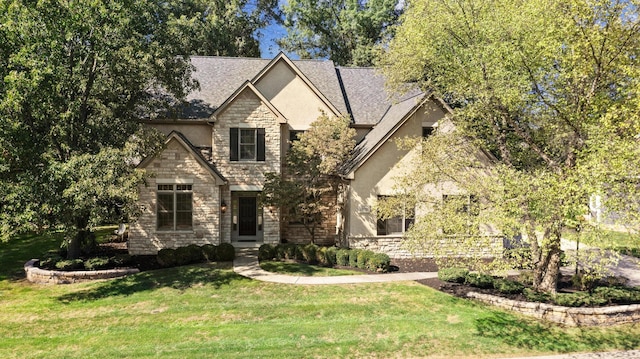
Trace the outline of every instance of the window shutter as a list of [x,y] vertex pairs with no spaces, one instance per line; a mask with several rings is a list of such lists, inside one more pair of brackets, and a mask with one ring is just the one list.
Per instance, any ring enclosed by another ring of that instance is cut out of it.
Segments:
[[239,156],[238,151],[239,146],[238,142],[239,138],[239,132],[238,128],[230,128],[230,161],[238,161]]
[[386,220],[381,219],[377,219],[377,235],[386,235]]
[[257,153],[256,160],[259,161],[265,161],[265,129],[263,128],[258,128],[257,131],[257,142],[256,146],[257,148]]

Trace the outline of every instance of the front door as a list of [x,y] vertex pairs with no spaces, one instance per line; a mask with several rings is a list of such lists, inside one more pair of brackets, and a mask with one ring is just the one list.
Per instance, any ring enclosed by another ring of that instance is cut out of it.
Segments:
[[238,232],[239,236],[257,236],[257,202],[256,197],[238,197]]

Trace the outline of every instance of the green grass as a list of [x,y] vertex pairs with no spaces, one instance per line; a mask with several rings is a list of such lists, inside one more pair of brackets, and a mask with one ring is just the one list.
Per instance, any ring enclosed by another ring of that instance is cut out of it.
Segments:
[[260,264],[261,268],[267,271],[276,273],[300,276],[330,276],[353,275],[359,275],[364,273],[352,270],[330,268],[306,264],[304,263],[273,261],[261,261]]
[[58,246],[57,238],[28,236],[0,245],[0,358],[225,358],[395,358],[414,357],[467,358],[536,355],[557,352],[603,351],[640,348],[640,325],[627,325],[609,328],[567,329],[524,318],[477,303],[452,297],[413,282],[325,286],[301,286],[265,283],[240,277],[231,270],[229,263],[195,265],[145,272],[117,280],[57,286],[42,286],[28,283],[18,277],[24,262],[36,254]]
[[589,245],[604,249],[608,249],[613,250],[622,254],[628,255],[640,258],[640,234],[634,234],[626,232],[612,231],[604,230],[596,233],[582,233],[578,236],[575,232],[568,232],[563,235],[563,237],[574,241],[579,238],[580,242]]

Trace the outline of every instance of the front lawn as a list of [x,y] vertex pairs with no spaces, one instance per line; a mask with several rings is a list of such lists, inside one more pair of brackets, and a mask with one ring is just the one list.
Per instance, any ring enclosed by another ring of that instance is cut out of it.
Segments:
[[241,277],[233,272],[229,263],[193,265],[145,272],[121,279],[101,282],[55,286],[34,285],[17,278],[24,262],[35,255],[58,245],[56,239],[31,236],[0,244],[0,358],[202,358],[400,358],[409,357],[466,358],[537,355],[558,352],[599,351],[640,348],[640,325],[628,325],[610,328],[566,329],[527,319],[474,302],[453,297],[414,282],[324,286],[299,286],[259,282]]
[[260,261],[261,268],[267,271],[276,273],[300,276],[330,276],[353,275],[359,275],[365,273],[352,270],[326,267],[311,265],[304,263],[276,261]]

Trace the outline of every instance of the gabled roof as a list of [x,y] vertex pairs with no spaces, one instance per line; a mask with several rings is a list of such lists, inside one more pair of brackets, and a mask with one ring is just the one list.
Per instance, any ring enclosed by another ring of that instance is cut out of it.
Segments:
[[429,99],[425,94],[420,93],[393,105],[389,108],[379,122],[365,137],[356,147],[351,158],[343,167],[341,171],[346,178],[352,179],[356,170],[370,157]]
[[[254,77],[251,81],[253,83],[258,83],[277,63],[282,62],[286,63],[302,80],[321,100],[326,105],[334,112],[334,115],[347,114],[346,111],[340,111],[309,79],[282,51],[277,56]],[[323,79],[316,82],[326,86],[334,82],[333,79],[326,79],[327,72],[323,71],[317,71],[320,66],[323,62],[318,62],[314,63],[314,66],[307,66],[300,61],[303,67],[308,67],[307,71],[318,79],[322,78]],[[343,102],[341,98],[336,96],[333,96],[338,103]],[[330,63],[333,68],[333,62],[324,61],[324,63]],[[333,93],[336,91],[326,91],[329,93]]]
[[232,95],[213,112],[212,116],[216,117],[226,109],[230,104],[234,102],[239,95],[246,90],[250,91],[256,95],[272,112],[278,119],[280,123],[287,123],[286,118],[282,115],[278,109],[273,106],[270,101],[266,99],[262,93],[254,86],[252,82],[246,81],[243,85],[238,88]]
[[[199,163],[203,167],[212,175],[218,185],[226,184],[227,182],[226,178],[219,172],[213,162],[205,158],[200,150],[191,144],[189,140],[181,133],[177,131],[172,131],[167,137],[165,141],[165,145],[169,144],[173,140],[175,140],[185,148]],[[150,156],[141,161],[138,165],[139,168],[143,168],[149,165],[156,156]]]
[[194,68],[192,76],[199,84],[199,89],[191,92],[186,98],[187,103],[181,110],[181,118],[196,119],[207,119],[230,99],[237,94],[240,88],[249,82],[255,86],[277,63],[286,63],[292,70],[327,106],[338,114],[351,116],[354,125],[372,127],[380,122],[385,113],[395,104],[422,93],[419,89],[413,89],[402,95],[397,95],[385,89],[385,77],[372,68],[359,68],[337,67],[331,60],[291,60],[283,52],[272,59],[191,56],[191,62]]

